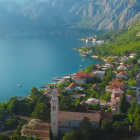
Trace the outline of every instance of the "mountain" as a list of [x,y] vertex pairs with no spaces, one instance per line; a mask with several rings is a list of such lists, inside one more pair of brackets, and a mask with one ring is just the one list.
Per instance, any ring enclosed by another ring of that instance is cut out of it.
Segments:
[[[21,26],[22,27],[34,30],[37,29],[41,30],[46,29],[55,29],[64,26],[64,25],[68,27],[82,28],[98,30],[108,30],[121,29],[124,27],[129,25],[134,21],[139,18],[140,18],[140,0],[39,0],[30,0],[27,2],[22,3],[18,2],[17,4],[15,0],[4,1],[6,0],[1,0],[0,3],[0,21],[3,26],[5,26],[5,22],[9,26],[12,22],[13,27],[14,27],[19,30],[21,30]],[[13,25],[14,24],[16,24],[16,26]],[[11,20],[14,19],[13,21]]]
[[[99,56],[104,57],[112,55],[122,56],[126,55],[127,56],[131,53],[137,53],[140,57],[140,19],[137,19],[136,21],[132,23],[127,27],[120,30],[107,32],[108,33],[98,35],[97,38],[99,40],[105,40],[106,42],[105,44],[95,47],[94,55],[98,55]],[[89,49],[91,49],[90,47]]]

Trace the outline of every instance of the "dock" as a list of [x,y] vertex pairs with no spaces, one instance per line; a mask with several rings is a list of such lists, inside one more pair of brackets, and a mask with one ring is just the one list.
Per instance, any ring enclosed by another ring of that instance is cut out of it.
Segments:
[[63,79],[65,77],[56,77],[51,80],[53,81],[59,81]]

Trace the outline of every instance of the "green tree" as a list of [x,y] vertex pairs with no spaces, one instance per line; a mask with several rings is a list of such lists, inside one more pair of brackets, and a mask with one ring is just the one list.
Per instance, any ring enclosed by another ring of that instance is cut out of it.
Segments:
[[63,140],[78,140],[79,139],[78,134],[79,133],[75,130],[73,130],[69,133],[67,133],[63,136]]
[[88,74],[97,68],[95,66],[94,64],[92,65],[90,65],[86,67],[86,71]]
[[126,113],[128,108],[127,105],[126,97],[125,94],[122,94],[119,105],[119,109],[121,113]]
[[124,135],[127,131],[128,130],[125,126],[123,122],[117,121],[115,123],[114,121],[113,127],[113,131],[115,139],[116,137]]
[[80,129],[80,140],[90,140],[91,138],[92,130],[92,126],[89,119],[90,118],[84,117],[81,124]]
[[137,133],[140,133],[140,117],[137,117],[135,120],[134,124],[135,130],[136,128]]
[[94,109],[95,110],[99,110],[100,109],[100,105],[96,103],[93,105]]
[[43,102],[41,103],[37,103],[35,110],[32,115],[34,115],[32,116],[36,119],[39,119],[45,121],[49,121],[50,117],[50,109],[48,108],[47,107]]
[[110,134],[111,133],[112,123],[106,120],[102,120],[102,122],[101,129],[100,129],[102,132],[106,134]]
[[42,93],[39,91],[38,90],[36,87],[33,87],[31,90],[30,96],[31,98],[36,100],[40,98],[38,97],[40,97]]
[[131,123],[133,123],[135,119],[134,113],[136,108],[137,104],[136,98],[135,97],[131,103],[130,109],[129,107],[127,114],[128,112],[128,117]]
[[10,140],[10,139],[7,134],[0,133],[0,140]]
[[21,129],[17,129],[15,130],[14,131],[14,136],[21,136]]
[[53,136],[52,131],[50,126],[49,131],[49,139],[52,140],[53,140]]

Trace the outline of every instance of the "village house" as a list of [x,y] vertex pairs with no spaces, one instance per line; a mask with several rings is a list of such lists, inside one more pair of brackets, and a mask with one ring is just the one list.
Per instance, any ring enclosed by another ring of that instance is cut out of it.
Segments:
[[108,102],[101,102],[99,103],[101,108],[105,107],[109,107],[110,106],[106,103]]
[[114,81],[112,85],[114,85],[114,86],[123,90],[126,89],[124,87],[124,83],[122,82],[118,82]]
[[135,53],[130,53],[130,54],[129,58],[133,58],[138,55]]
[[91,79],[92,75],[90,75],[84,72],[77,72],[74,77],[73,75],[72,78],[76,84],[86,84],[88,81],[89,80]]
[[124,56],[122,58],[121,56],[121,61],[127,61],[128,59],[128,57]]
[[[106,113],[103,113],[104,115],[103,117],[102,113],[88,113],[74,112],[59,111],[58,107],[59,105],[58,99],[56,93],[54,88],[54,90],[53,95],[51,101],[51,125],[52,133],[54,137],[58,136],[62,136],[66,133],[68,133],[72,131],[74,127],[80,127],[82,121],[84,117],[90,118],[89,119],[92,126],[92,128],[97,129],[99,129],[101,121],[103,120],[101,119],[105,119],[110,118],[110,121],[113,121],[112,116]],[[107,116],[109,117],[106,117]]]
[[105,75],[105,71],[99,71],[95,70],[93,71],[89,74],[94,75],[100,77],[102,80]]
[[95,66],[98,70],[102,68],[102,64],[98,64]]
[[124,93],[125,89],[124,87],[124,83],[122,82],[113,82],[113,84],[108,86],[106,86],[106,92],[117,93]]
[[71,98],[76,99],[80,99],[81,97],[85,97],[87,95],[83,94],[76,94],[71,96],[73,97]]
[[95,84],[91,87],[94,88],[94,87],[98,90],[100,90],[101,89],[99,85],[100,84]]
[[111,96],[111,100],[109,101],[113,101],[121,97],[122,93],[112,93]]
[[127,72],[121,72],[117,74],[116,77],[118,79],[127,79],[128,77],[128,76]]
[[88,74],[83,72],[77,72],[75,76],[74,75],[72,79],[76,82],[75,83],[79,84],[83,84],[87,82],[87,78]]
[[66,89],[66,91],[77,90],[84,90],[84,88],[82,88],[79,86],[74,82],[73,83],[69,85]]
[[119,108],[120,97],[117,97],[115,100],[111,101],[111,110],[113,114],[120,113]]
[[98,104],[99,104],[99,100],[95,98],[90,98],[86,101],[84,102],[89,105],[90,104],[94,105],[95,103]]
[[115,61],[114,64],[116,64],[116,65],[120,63],[119,61]]
[[112,91],[112,93],[122,93],[120,94],[124,93],[124,89],[120,88],[116,88],[116,86]]
[[117,70],[127,70],[127,69],[129,66],[125,64],[121,64],[121,65],[117,67]]
[[105,65],[107,68],[116,66],[112,63],[106,63]]

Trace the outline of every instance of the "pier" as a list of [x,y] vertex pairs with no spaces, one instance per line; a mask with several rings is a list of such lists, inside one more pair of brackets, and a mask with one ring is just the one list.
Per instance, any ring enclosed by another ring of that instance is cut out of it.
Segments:
[[51,80],[53,81],[59,81],[63,79],[65,77],[56,77]]

